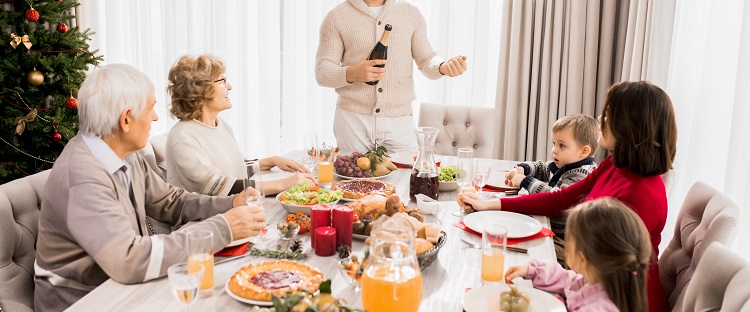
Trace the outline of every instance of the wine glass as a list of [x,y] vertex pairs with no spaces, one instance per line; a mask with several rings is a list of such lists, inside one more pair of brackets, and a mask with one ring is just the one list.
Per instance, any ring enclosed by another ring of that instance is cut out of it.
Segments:
[[481,198],[487,198],[487,194],[483,191],[483,187],[486,185],[489,175],[491,171],[491,165],[486,161],[479,160],[475,160],[474,165],[475,172],[473,179],[474,184],[479,188],[478,196]]
[[317,135],[313,133],[309,133],[303,135],[303,148],[304,152],[303,161],[303,165],[312,173],[316,172],[315,171],[318,160]]
[[202,265],[197,265],[189,266],[187,262],[182,262],[171,265],[168,269],[168,278],[172,293],[179,302],[183,303],[186,311],[191,311],[190,306],[196,302],[199,295],[199,290],[204,270]]
[[[456,182],[459,187],[460,192],[462,193],[466,187],[470,185],[472,181],[473,165],[473,148],[459,148],[457,156],[458,158],[456,166]],[[463,208],[460,207],[459,210],[451,212],[453,215],[459,217],[464,215]]]
[[[260,164],[260,160],[250,160],[245,162],[245,170],[246,174],[244,180],[244,185],[246,200],[246,205],[253,206],[263,207],[263,203],[265,196],[262,186],[262,178]],[[267,229],[263,229],[253,242],[256,244],[266,240],[264,235],[267,231]]]

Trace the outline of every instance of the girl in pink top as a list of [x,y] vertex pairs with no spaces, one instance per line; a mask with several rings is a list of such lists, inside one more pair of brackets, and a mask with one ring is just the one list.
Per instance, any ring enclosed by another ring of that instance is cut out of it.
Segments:
[[520,277],[531,280],[535,288],[554,293],[564,293],[567,299],[566,303],[569,311],[647,311],[648,305],[646,286],[646,278],[652,251],[649,234],[639,216],[621,202],[612,198],[602,198],[586,202],[571,210],[566,223],[566,255],[567,263],[572,270],[566,270],[556,263],[545,263],[533,259],[529,265],[509,267],[505,277],[506,283],[512,283],[513,278]]

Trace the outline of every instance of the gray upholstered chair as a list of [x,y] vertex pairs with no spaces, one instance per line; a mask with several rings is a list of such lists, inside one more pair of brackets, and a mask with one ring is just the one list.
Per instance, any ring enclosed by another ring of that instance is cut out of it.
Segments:
[[715,241],[726,245],[732,241],[737,225],[740,212],[738,208],[730,199],[708,185],[699,181],[694,184],[689,191],[677,218],[674,235],[659,259],[660,277],[670,305],[674,311],[682,311],[682,305],[685,294],[685,289],[689,282],[708,245]]
[[165,153],[166,146],[167,134],[160,134],[149,138],[147,145],[137,153],[141,154],[154,171],[166,180],[166,172],[167,168],[166,163],[166,151]]
[[36,240],[38,235],[38,223],[41,198],[50,171],[48,170],[0,185],[0,307],[5,311],[33,311],[34,281],[33,283]]
[[750,263],[721,244],[714,242],[709,245],[702,257],[685,292],[685,296],[681,311],[750,311],[750,271]]
[[474,149],[473,157],[492,158],[493,146],[493,140],[495,133],[494,112],[493,108],[452,105],[442,105],[430,103],[421,103],[418,125],[422,127],[434,127],[440,129],[435,146],[435,154],[456,156],[458,147],[469,147]]

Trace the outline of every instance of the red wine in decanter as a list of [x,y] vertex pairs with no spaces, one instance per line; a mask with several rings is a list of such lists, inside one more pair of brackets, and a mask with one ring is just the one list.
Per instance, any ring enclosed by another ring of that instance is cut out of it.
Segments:
[[[377,42],[375,46],[369,55],[368,60],[374,60],[379,59],[386,60],[387,58],[388,40],[392,27],[390,24],[386,24],[385,29],[383,33],[379,42]],[[380,81],[370,81],[365,84],[371,85],[375,85]],[[386,65],[382,64],[380,65],[375,65],[375,67],[383,67]]]

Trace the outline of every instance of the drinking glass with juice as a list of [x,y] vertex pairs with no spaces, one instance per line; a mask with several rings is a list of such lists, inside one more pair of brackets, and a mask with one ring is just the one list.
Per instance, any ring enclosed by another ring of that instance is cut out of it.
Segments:
[[214,279],[214,262],[212,246],[213,242],[213,233],[206,230],[188,232],[188,270],[191,272],[196,271],[203,267],[203,276],[200,285],[200,289],[203,296],[209,296],[213,295]]
[[326,187],[330,187],[333,181],[334,173],[334,165],[336,144],[335,140],[327,139],[322,141],[319,147],[320,151],[318,156],[320,160],[317,166],[318,170],[318,182],[321,186]]
[[504,263],[507,241],[507,230],[505,226],[492,224],[485,226],[482,238],[482,252],[481,275],[482,282],[486,284],[494,284],[503,282],[504,268]]

